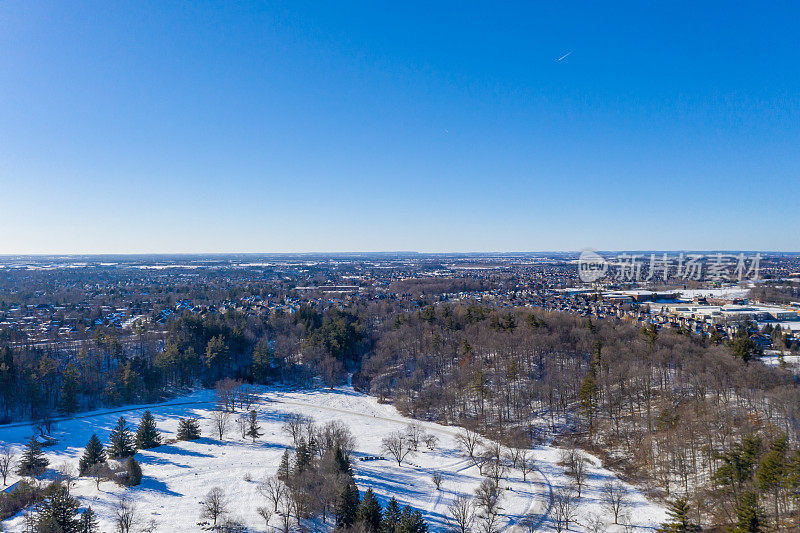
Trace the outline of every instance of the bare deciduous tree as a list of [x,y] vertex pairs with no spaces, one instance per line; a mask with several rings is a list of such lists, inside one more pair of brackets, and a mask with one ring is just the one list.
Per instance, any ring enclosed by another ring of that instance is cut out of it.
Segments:
[[592,514],[587,517],[586,522],[586,529],[592,533],[603,533],[606,529],[606,523],[600,515],[596,514]]
[[130,533],[134,526],[135,526],[139,519],[135,503],[127,496],[123,494],[117,501],[114,507],[114,520],[116,531],[119,533]]
[[356,440],[348,426],[339,420],[332,420],[325,424],[318,432],[318,437],[315,439],[320,449],[320,455],[324,455],[327,451],[334,451],[338,447],[348,456],[355,448],[356,444]]
[[523,450],[520,454],[517,460],[518,466],[523,476],[523,481],[527,482],[527,475],[534,471],[536,468],[532,455],[529,450]]
[[260,505],[257,509],[257,512],[261,518],[265,520],[265,525],[267,532],[269,529],[269,523],[274,512],[268,508]]
[[605,483],[602,489],[602,501],[605,506],[614,516],[614,523],[618,524],[624,510],[629,504],[628,495],[628,491],[623,484],[615,480]]
[[412,447],[408,441],[406,434],[401,431],[396,431],[391,434],[382,440],[382,450],[393,457],[397,462],[399,467],[406,456],[412,452]]
[[237,398],[241,387],[241,382],[230,378],[226,378],[216,383],[216,394],[219,407],[224,410],[233,412],[235,410]]
[[438,437],[432,434],[428,434],[424,436],[423,440],[428,450],[433,451],[436,447],[438,445],[439,439]]
[[249,416],[245,413],[241,413],[236,419],[236,424],[239,431],[242,439],[247,439],[247,432],[249,425]]
[[227,513],[228,503],[223,490],[218,487],[214,487],[206,495],[202,503],[203,509],[201,515],[202,518],[207,518],[212,520],[215,527],[218,519],[222,516]]
[[254,402],[257,400],[258,396],[256,392],[256,388],[252,385],[244,385],[244,384],[239,387],[238,395],[240,407],[247,411],[250,411]]
[[269,476],[265,481],[258,486],[257,490],[267,499],[272,503],[274,513],[277,513],[279,505],[286,495],[286,485],[275,476]]
[[482,531],[485,533],[494,533],[499,531],[499,519],[501,494],[498,486],[490,480],[484,479],[476,491],[475,500],[480,513]]
[[293,445],[296,447],[303,435],[303,431],[304,427],[311,419],[307,416],[295,413],[289,413],[284,418],[282,429],[282,431],[291,437],[293,441]]
[[559,533],[563,530],[569,530],[570,523],[576,521],[578,502],[574,495],[573,491],[569,488],[562,488],[555,493],[552,511],[552,519],[555,530]]
[[219,440],[223,440],[225,432],[226,432],[230,424],[230,414],[222,408],[218,408],[213,415],[212,422],[214,430],[218,435]]
[[441,490],[441,486],[443,482],[443,476],[441,472],[437,471],[431,475],[431,479],[437,490]]
[[281,503],[281,508],[279,513],[278,513],[281,518],[281,522],[282,528],[283,533],[290,533],[292,525],[292,513],[293,507],[292,503],[289,498],[284,498]]
[[520,524],[524,529],[528,533],[534,533],[539,530],[539,527],[543,519],[538,515],[534,513],[528,513],[521,519]]
[[93,477],[95,481],[96,487],[99,491],[101,481],[113,479],[114,474],[106,462],[101,463],[97,463],[91,466],[88,471],[88,474]]
[[66,489],[68,495],[70,492],[71,484],[75,477],[75,469],[71,464],[67,463],[62,463],[58,468],[56,475],[55,481],[64,485]]
[[9,446],[4,446],[0,452],[0,475],[2,475],[3,481],[3,485],[5,486],[7,482],[7,477],[11,470],[13,466],[15,456],[12,450]]
[[486,470],[486,474],[488,478],[492,480],[495,485],[499,485],[501,480],[505,477],[507,470],[506,466],[501,462],[493,462],[489,464]]
[[406,428],[406,435],[409,443],[413,451],[417,452],[420,443],[423,438],[425,434],[425,430],[417,424],[409,424]]
[[455,438],[457,443],[461,449],[465,451],[469,457],[474,459],[477,451],[482,442],[482,438],[478,433],[468,429],[465,429],[457,434]]
[[562,461],[566,463],[567,468],[566,473],[573,479],[577,492],[577,497],[580,498],[583,485],[584,485],[587,473],[586,468],[586,460],[578,449],[571,449],[562,454]]
[[470,533],[474,522],[475,514],[474,506],[472,501],[469,497],[463,496],[459,496],[448,508],[448,522],[451,530],[455,533]]
[[155,533],[158,529],[158,522],[154,519],[150,519],[145,525],[140,528],[139,533]]
[[523,450],[516,448],[512,448],[503,455],[511,464],[511,468],[517,468],[520,456]]

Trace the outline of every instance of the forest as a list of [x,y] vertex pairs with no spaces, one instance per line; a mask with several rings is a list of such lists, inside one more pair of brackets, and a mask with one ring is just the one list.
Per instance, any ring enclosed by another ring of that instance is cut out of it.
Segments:
[[96,333],[94,339],[71,351],[5,346],[0,348],[0,413],[5,421],[32,418],[44,429],[55,417],[97,407],[156,401],[195,387],[211,387],[226,377],[253,383],[293,383],[303,386],[334,387],[351,375],[354,386],[393,404],[414,418],[462,426],[505,444],[527,447],[546,441],[585,449],[603,458],[604,463],[626,479],[647,489],[652,497],[684,507],[687,516],[694,524],[735,528],[739,531],[784,530],[797,525],[800,484],[799,392],[797,380],[787,369],[766,367],[757,361],[757,350],[742,338],[729,343],[664,329],[640,328],[616,319],[596,321],[561,313],[492,307],[473,303],[457,305],[439,304],[404,312],[389,302],[324,310],[304,305],[294,314],[275,313],[265,320],[231,312],[203,317],[187,313],[170,320],[167,331],[139,329],[134,341],[122,342],[112,331]]

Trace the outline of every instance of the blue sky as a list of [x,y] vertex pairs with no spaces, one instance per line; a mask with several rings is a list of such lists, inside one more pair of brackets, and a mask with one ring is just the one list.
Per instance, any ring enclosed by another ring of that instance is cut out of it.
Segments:
[[423,251],[514,251],[596,249],[719,249],[800,250],[800,47],[796,26],[800,11],[797,3],[519,3],[427,2],[365,3],[279,2],[4,2],[0,11],[0,253],[253,252],[414,250]]

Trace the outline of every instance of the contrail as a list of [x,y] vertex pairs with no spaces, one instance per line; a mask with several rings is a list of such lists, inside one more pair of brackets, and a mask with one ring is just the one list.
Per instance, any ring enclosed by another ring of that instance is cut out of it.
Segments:
[[564,55],[556,60],[558,62],[562,61],[570,55],[571,55],[572,51],[569,51]]

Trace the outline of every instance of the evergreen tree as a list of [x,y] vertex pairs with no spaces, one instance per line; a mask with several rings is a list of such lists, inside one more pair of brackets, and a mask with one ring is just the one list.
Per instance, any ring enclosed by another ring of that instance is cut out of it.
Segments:
[[100,530],[98,520],[94,512],[91,507],[88,507],[82,514],[80,518],[80,523],[78,529],[79,533],[99,533]]
[[657,531],[659,533],[689,533],[702,531],[699,526],[691,523],[689,516],[691,510],[688,501],[684,498],[679,498],[668,504],[667,514],[670,520],[664,523]]
[[47,466],[49,462],[42,451],[41,446],[33,435],[26,444],[26,448],[21,457],[18,463],[18,474],[25,475],[33,476],[41,474]]
[[177,435],[178,440],[182,440],[187,441],[199,439],[201,435],[198,419],[193,417],[191,418],[181,419],[178,426]]
[[295,475],[301,474],[311,464],[313,457],[312,453],[305,441],[306,440],[301,439],[297,446],[295,454],[294,471]]
[[257,415],[256,410],[251,410],[249,414],[248,428],[246,433],[254,442],[262,435],[261,428],[258,424]]
[[39,508],[40,512],[39,516],[40,528],[46,531],[50,531],[62,533],[79,533],[80,521],[77,515],[79,504],[78,500],[70,496],[67,490],[63,485],[56,484],[50,487],[50,493],[48,497],[44,499]]
[[120,417],[115,428],[111,432],[109,437],[110,441],[108,449],[108,455],[112,458],[120,459],[134,455],[136,451],[131,431],[124,417]]
[[140,465],[134,457],[129,457],[126,464],[127,476],[126,482],[128,486],[135,486],[140,484],[142,477],[142,470]]
[[151,412],[147,409],[144,413],[138,427],[135,439],[135,444],[138,449],[150,449],[161,445],[161,436],[156,426],[155,420]]
[[351,527],[355,521],[359,505],[359,492],[354,482],[351,480],[344,485],[342,490],[336,510],[336,521],[337,527],[343,529]]
[[593,432],[595,412],[597,408],[597,397],[599,390],[596,377],[596,365],[593,360],[585,377],[579,392],[580,403],[580,407],[586,418],[588,423],[589,433],[590,440]]
[[340,446],[337,446],[335,452],[334,460],[338,471],[351,477],[353,475],[351,462]]
[[86,475],[95,464],[100,464],[106,461],[105,451],[101,442],[97,435],[93,434],[86,446],[83,455],[79,461],[79,472],[81,476]]
[[765,529],[765,520],[764,513],[758,502],[758,496],[752,492],[747,492],[740,497],[736,510],[737,520],[736,525],[732,531],[735,533],[762,533]]
[[386,506],[383,512],[381,531],[383,533],[398,533],[402,516],[402,511],[395,497],[392,497],[390,501]]
[[59,410],[66,415],[70,415],[78,410],[77,393],[78,388],[77,371],[73,363],[70,363],[65,370],[63,380],[59,404]]
[[357,511],[357,520],[363,524],[368,533],[378,533],[380,529],[382,520],[382,515],[381,506],[370,487],[365,492]]
[[252,373],[255,380],[259,383],[264,383],[266,382],[270,372],[272,363],[272,352],[267,341],[263,340],[256,345],[253,352],[252,361]]
[[277,478],[285,483],[288,481],[290,474],[290,459],[289,450],[285,449],[280,462],[277,472]]
[[403,510],[400,523],[399,533],[428,533],[428,527],[420,511],[412,509],[410,506],[406,506]]
[[786,455],[787,444],[787,439],[785,435],[780,435],[770,444],[770,449],[763,458],[757,470],[756,479],[758,484],[758,488],[762,491],[771,493],[774,507],[773,511],[776,523],[780,523],[780,508],[781,492],[787,484],[788,465]]

